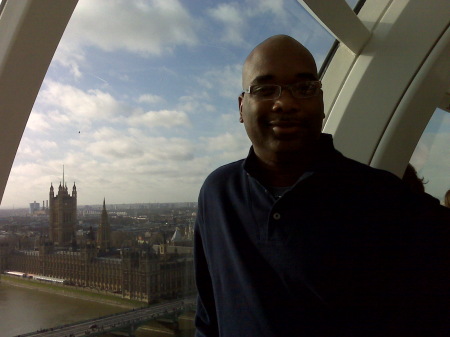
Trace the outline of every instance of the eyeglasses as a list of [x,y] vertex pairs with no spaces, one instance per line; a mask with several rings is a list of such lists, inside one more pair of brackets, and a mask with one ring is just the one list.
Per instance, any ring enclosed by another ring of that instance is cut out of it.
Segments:
[[256,100],[260,101],[265,100],[273,100],[278,99],[281,95],[283,89],[289,89],[293,97],[300,99],[316,96],[319,92],[322,86],[321,81],[303,81],[288,85],[262,84],[264,85],[252,85],[246,90],[242,93],[247,93],[253,96]]

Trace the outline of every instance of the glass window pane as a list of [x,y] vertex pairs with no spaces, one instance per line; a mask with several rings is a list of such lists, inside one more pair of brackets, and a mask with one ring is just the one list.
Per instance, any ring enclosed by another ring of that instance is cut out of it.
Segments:
[[366,1],[367,0],[346,0],[347,4],[353,9],[357,12],[359,12],[359,9],[363,6]]
[[440,109],[436,109],[425,130],[411,158],[411,164],[415,167],[418,172],[419,177],[423,177],[426,183],[425,188],[426,192],[437,198],[443,202],[445,194],[450,187],[450,113]]
[[334,40],[295,0],[277,1],[215,1],[209,0],[187,1],[136,1],[80,0],[48,71],[22,139],[4,195],[2,207],[24,206],[33,201],[46,199],[50,183],[58,184],[62,177],[62,164],[66,169],[66,180],[80,186],[78,205],[100,203],[105,196],[110,203],[194,201],[203,178],[216,166],[245,156],[249,144],[242,125],[238,121],[237,97],[241,90],[240,75],[242,63],[251,48],[269,36],[282,33],[292,35],[310,48],[320,67]]
[[[57,196],[60,182],[67,183],[69,195],[76,182],[78,221],[75,236],[92,239],[101,232],[105,238],[110,227],[110,246],[129,248],[134,239],[142,249],[138,254],[131,248],[112,258],[107,253],[93,254],[91,259],[97,264],[86,264],[95,272],[88,281],[70,281],[81,286],[134,298],[155,301],[193,295],[192,242],[195,205],[201,184],[212,170],[223,164],[246,156],[250,145],[243,126],[239,123],[238,96],[241,92],[241,69],[244,59],[255,45],[274,34],[287,34],[296,38],[311,50],[320,67],[334,41],[333,37],[310,16],[296,0],[261,1],[169,0],[138,1],[80,0],[53,59],[30,116],[5,191],[1,208],[26,208],[31,202],[34,206],[49,199],[49,189],[52,182]],[[50,265],[54,277],[65,278],[61,270],[69,271],[72,278],[79,272],[71,263]],[[105,197],[110,224],[103,227],[102,204]],[[147,266],[144,257],[154,253],[160,256]],[[47,223],[39,229],[46,235]],[[72,249],[78,253],[76,245]]]
[[347,4],[352,8],[354,8],[358,2],[358,0],[346,0]]

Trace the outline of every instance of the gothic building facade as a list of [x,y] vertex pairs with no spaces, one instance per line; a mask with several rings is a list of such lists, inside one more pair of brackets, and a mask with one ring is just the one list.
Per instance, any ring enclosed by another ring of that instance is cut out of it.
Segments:
[[71,245],[75,237],[75,228],[77,221],[77,192],[75,182],[72,189],[72,195],[69,194],[67,185],[61,184],[61,182],[58,189],[58,193],[55,197],[53,185],[51,184],[49,196],[49,236],[51,241],[57,246],[67,247]]
[[50,241],[42,242],[39,251],[14,251],[5,258],[6,270],[16,271],[33,275],[38,275],[56,279],[61,279],[68,285],[110,292],[125,298],[133,299],[149,303],[163,299],[178,298],[194,294],[196,290],[193,269],[193,259],[191,254],[181,254],[161,253],[148,246],[122,249],[118,257],[99,257],[95,243],[87,244],[78,251],[62,250],[56,250]]
[[0,246],[0,272],[13,271],[63,280],[65,284],[80,287],[101,290],[127,298],[143,301],[150,303],[162,299],[177,298],[194,294],[196,290],[194,278],[192,247],[175,247],[174,243],[151,246],[147,244],[136,245],[130,248],[114,249],[111,245],[111,231],[104,199],[102,212],[96,238],[92,237],[88,238],[77,248],[73,245],[76,220],[77,193],[75,183],[70,196],[66,186],[60,184],[56,197],[52,185],[50,189],[50,199],[49,238],[41,237],[38,245],[38,249],[25,251],[12,249],[6,245]]

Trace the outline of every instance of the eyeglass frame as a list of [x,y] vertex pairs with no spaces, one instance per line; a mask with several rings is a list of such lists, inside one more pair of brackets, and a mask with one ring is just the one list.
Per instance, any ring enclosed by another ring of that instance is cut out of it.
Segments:
[[[275,100],[282,96],[281,95],[284,89],[289,89],[290,92],[293,97],[299,99],[303,99],[317,96],[319,92],[319,91],[322,87],[322,82],[319,80],[314,80],[312,81],[301,81],[291,84],[284,85],[274,84],[259,84],[251,85],[246,89],[242,91],[242,95],[246,94],[253,95],[255,95],[251,93],[252,88],[257,86],[261,87],[268,86],[277,87],[279,88],[279,92],[277,97],[271,98],[261,98],[257,99],[260,101],[271,100]],[[313,95],[298,97],[293,93],[292,88],[293,87],[300,83],[312,83],[317,86]]]

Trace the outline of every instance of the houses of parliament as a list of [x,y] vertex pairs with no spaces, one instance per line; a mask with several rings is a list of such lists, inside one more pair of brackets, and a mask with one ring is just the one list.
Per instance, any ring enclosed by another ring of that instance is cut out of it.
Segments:
[[46,277],[50,280],[62,280],[65,284],[105,291],[127,298],[150,303],[163,299],[178,298],[195,293],[195,286],[193,268],[192,246],[188,244],[163,243],[158,245],[151,245],[145,243],[135,244],[130,247],[111,247],[111,230],[104,200],[100,221],[96,235],[92,234],[81,241],[75,239],[75,232],[77,221],[77,191],[74,183],[71,195],[64,182],[58,186],[57,195],[51,184],[49,195],[49,232],[48,236],[40,238],[36,250],[22,250],[10,247],[6,244],[0,244],[0,272],[13,271]]

